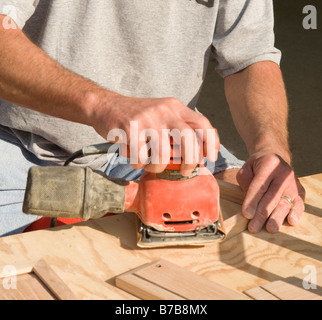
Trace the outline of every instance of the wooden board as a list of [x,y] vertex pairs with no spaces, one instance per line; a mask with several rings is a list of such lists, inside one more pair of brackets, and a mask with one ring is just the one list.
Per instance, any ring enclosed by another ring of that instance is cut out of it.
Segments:
[[[296,229],[285,224],[278,234],[269,234],[264,230],[258,234],[254,235],[245,230],[220,244],[216,243],[193,248],[189,247],[153,249],[141,249],[136,246],[135,216],[131,214],[118,215],[84,223],[7,237],[0,239],[0,265],[15,265],[19,261],[37,261],[43,258],[62,280],[79,299],[95,299],[126,300],[139,298],[120,289],[115,286],[115,277],[147,263],[163,259],[203,277],[209,281],[238,292],[243,292],[247,290],[302,273],[303,268],[309,264],[317,268],[322,268],[322,214],[321,205],[322,175],[301,179],[307,191],[307,203],[310,207],[303,216],[301,223]],[[223,199],[221,209],[226,220],[241,212],[241,205]]]
[[76,298],[73,293],[44,260],[41,260],[35,263],[31,262],[13,265],[7,265],[0,268],[3,271],[0,274],[0,280],[2,280],[2,286],[0,286],[0,300],[75,300]]
[[[310,270],[306,270],[306,273],[299,274],[295,276],[265,284],[261,286],[245,291],[245,293],[252,298],[258,300],[269,300],[273,299],[282,300],[322,300],[322,268],[318,269],[311,267]],[[310,271],[313,274],[309,274]],[[306,281],[305,283],[302,281]]]
[[255,300],[280,300],[280,299],[272,294],[261,287],[255,287],[244,292],[249,296],[249,297]]
[[220,195],[221,199],[227,200],[233,202],[237,204],[242,205],[246,195],[247,194],[243,192],[239,186],[223,181],[218,179],[217,181],[220,188]]
[[149,300],[248,300],[247,296],[224,287],[218,284],[209,281],[205,278],[194,273],[186,270],[174,264],[164,260],[160,260],[149,264],[147,264],[116,277],[116,285],[120,288],[142,299]]
[[248,226],[249,220],[244,217],[241,212],[241,206],[245,198],[245,194],[239,186],[231,184],[225,181],[217,180],[220,188],[220,205],[222,209],[224,221],[224,225],[226,232],[226,240],[227,240],[237,235],[246,230]]

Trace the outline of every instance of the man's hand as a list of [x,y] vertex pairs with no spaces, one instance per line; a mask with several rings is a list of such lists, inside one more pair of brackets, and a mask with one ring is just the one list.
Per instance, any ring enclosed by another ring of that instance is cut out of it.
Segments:
[[[268,232],[273,233],[278,232],[286,217],[289,224],[294,226],[297,225],[304,211],[304,203],[305,191],[289,165],[280,157],[272,153],[259,153],[253,155],[246,163],[237,175],[237,179],[243,191],[247,192],[245,200],[242,208],[242,212],[245,217],[250,220],[248,228],[251,233],[255,233],[260,232],[267,220],[266,228]],[[287,200],[284,196],[292,200],[292,204]]]
[[[183,137],[181,141],[183,164],[180,171],[184,175],[189,175],[205,155],[212,161],[216,160],[219,147],[219,137],[214,138],[208,151],[206,146],[208,129],[213,132],[212,137],[216,136],[214,129],[206,118],[200,114],[190,109],[177,99],[173,98],[148,99],[127,97],[105,89],[92,82],[77,75],[64,68],[51,58],[43,51],[31,42],[18,27],[10,30],[3,28],[4,15],[0,15],[0,99],[6,100],[33,110],[59,118],[91,126],[105,139],[113,129],[123,130],[127,137],[125,142],[129,147],[131,143],[130,127],[132,122],[137,123],[138,135],[145,130],[146,134],[140,141],[136,136],[138,147],[131,149],[130,156],[139,160],[132,165],[137,169],[143,168],[148,171],[155,172],[162,172],[169,162],[170,155],[170,139],[168,135],[162,135],[162,129],[171,131],[175,130],[188,132],[191,140],[187,142]],[[166,157],[160,153],[154,164],[149,163],[150,152],[148,145],[150,140],[149,129],[157,133],[157,144],[164,150],[169,151]],[[192,150],[190,158],[187,160],[186,153],[187,149]],[[202,131],[204,135],[198,135],[198,130]],[[162,145],[162,141],[167,143],[167,146]]]
[[263,61],[254,64],[240,72],[225,78],[225,86],[227,98],[235,124],[247,147],[250,157],[238,174],[237,179],[242,189],[247,192],[245,201],[242,208],[244,216],[251,220],[249,224],[249,231],[254,233],[259,232],[267,221],[266,229],[270,232],[277,232],[285,219],[292,225],[297,225],[304,210],[304,191],[290,166],[291,158],[288,141],[288,104],[282,74],[278,65],[269,61]]
[[[182,159],[181,174],[184,176],[189,176],[198,164],[202,161],[205,155],[211,161],[216,161],[220,144],[218,136],[207,118],[185,106],[182,102],[175,98],[132,98],[116,94],[112,95],[104,90],[94,94],[90,99],[89,107],[92,111],[91,124],[102,137],[107,138],[109,133],[114,129],[124,132],[126,141],[120,141],[127,146],[127,156],[137,163],[130,162],[135,169],[140,169],[144,168],[147,171],[158,173],[164,171],[170,160],[170,138],[168,133],[176,132],[179,141],[175,142],[181,144],[181,155]],[[138,133],[141,138],[132,135],[131,128],[131,124],[135,125]],[[156,149],[147,147],[148,140],[157,147],[156,157],[152,154]],[[208,134],[212,142],[208,146]],[[153,130],[153,137],[149,136]]]

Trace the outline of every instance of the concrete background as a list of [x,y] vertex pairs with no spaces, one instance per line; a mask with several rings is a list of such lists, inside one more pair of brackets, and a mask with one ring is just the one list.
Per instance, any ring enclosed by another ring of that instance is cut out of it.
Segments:
[[[322,173],[322,2],[318,0],[275,0],[275,19],[276,47],[282,51],[283,57],[281,66],[287,90],[290,108],[289,126],[291,150],[293,154],[293,163],[295,171],[298,176],[304,176],[318,173]],[[205,84],[198,105],[199,110],[204,113],[219,131],[222,143],[233,153],[241,159],[247,159],[247,151],[233,124],[224,94],[223,81],[214,70],[214,61],[212,60],[209,67]],[[317,30],[304,30],[302,23],[305,16],[302,12],[306,5],[314,5],[317,10]]]

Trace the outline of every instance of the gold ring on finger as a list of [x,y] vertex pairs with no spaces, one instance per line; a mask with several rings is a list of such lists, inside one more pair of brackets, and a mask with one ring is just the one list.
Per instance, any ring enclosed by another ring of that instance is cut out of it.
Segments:
[[290,205],[290,210],[292,210],[292,209],[294,205],[294,204],[291,198],[287,196],[283,196],[282,198],[281,196],[281,199],[285,199]]

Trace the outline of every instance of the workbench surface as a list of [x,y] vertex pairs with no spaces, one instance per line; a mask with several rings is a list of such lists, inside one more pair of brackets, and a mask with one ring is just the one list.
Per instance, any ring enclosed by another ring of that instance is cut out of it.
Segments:
[[[245,231],[221,243],[216,243],[198,247],[185,247],[150,249],[141,249],[136,246],[136,237],[135,216],[131,214],[124,214],[64,227],[27,233],[0,239],[0,265],[5,266],[44,259],[79,299],[137,299],[115,286],[115,277],[123,273],[147,263],[153,262],[161,258],[200,275],[209,280],[231,289],[241,292],[274,281],[300,274],[307,265],[322,268],[322,174],[312,176],[300,178],[307,192],[306,203],[306,211],[301,221],[301,225],[296,228],[284,225],[278,234],[269,234],[265,230],[255,235]],[[240,213],[241,205],[223,200],[221,205],[224,217]]]

